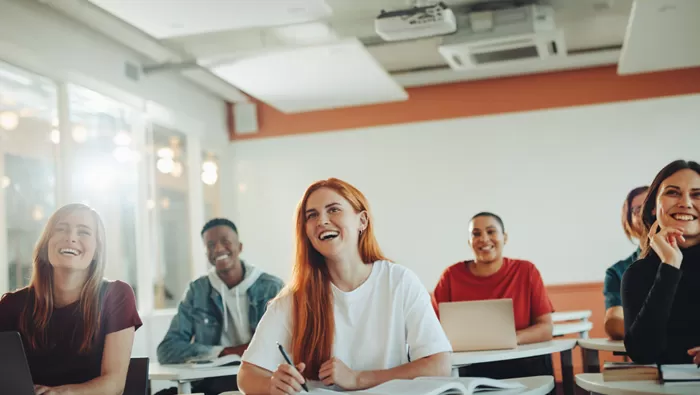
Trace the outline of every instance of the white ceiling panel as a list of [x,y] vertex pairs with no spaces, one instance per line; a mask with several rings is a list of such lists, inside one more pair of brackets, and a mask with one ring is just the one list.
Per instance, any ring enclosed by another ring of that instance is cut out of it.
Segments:
[[404,100],[408,98],[408,94],[389,75],[368,52],[358,39],[347,39],[337,43],[320,46],[301,48],[273,52],[245,59],[229,64],[214,66],[211,71],[250,95],[286,113],[293,113]]
[[626,34],[620,61],[618,67],[618,74],[630,74],[690,67],[700,66],[700,0],[638,0],[634,4]]
[[216,31],[285,25],[312,21],[327,17],[331,14],[331,10],[324,0],[90,0],[91,2],[134,26],[159,39],[212,32]]

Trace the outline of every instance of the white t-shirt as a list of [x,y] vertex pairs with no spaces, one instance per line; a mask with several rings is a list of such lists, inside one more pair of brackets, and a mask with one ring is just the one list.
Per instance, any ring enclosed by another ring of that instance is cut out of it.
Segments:
[[[373,265],[371,274],[363,284],[351,292],[343,292],[331,283],[334,299],[335,332],[332,356],[338,358],[353,370],[371,370],[390,369],[408,362],[407,347],[412,361],[441,352],[452,352],[451,346],[433,310],[428,292],[415,274],[405,267],[386,261],[377,261]],[[294,361],[291,348],[292,299],[289,294],[269,305],[242,359],[247,362],[274,372],[278,365],[285,362],[275,343],[280,342]]]

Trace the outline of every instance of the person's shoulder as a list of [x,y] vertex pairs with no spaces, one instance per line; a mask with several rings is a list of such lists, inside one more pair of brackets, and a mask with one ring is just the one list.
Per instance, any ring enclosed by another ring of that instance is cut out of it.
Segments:
[[0,306],[8,308],[22,308],[26,302],[29,296],[30,291],[28,286],[11,292],[4,293],[0,298]]
[[507,265],[509,269],[518,274],[524,275],[539,274],[539,271],[534,263],[528,260],[521,259],[517,259],[504,257],[504,265]]
[[189,282],[189,289],[193,292],[204,292],[208,293],[210,291],[211,287],[210,281],[208,275],[203,275]]
[[624,273],[625,277],[631,276],[646,275],[652,274],[651,275],[655,276],[660,264],[661,264],[660,260],[651,254],[647,256],[639,259],[630,265]]
[[284,286],[284,283],[282,279],[266,272],[262,272],[256,281],[256,283],[261,284],[280,287]]
[[104,279],[102,284],[106,298],[113,299],[131,299],[135,300],[135,294],[132,287],[128,283],[118,280],[108,280]]

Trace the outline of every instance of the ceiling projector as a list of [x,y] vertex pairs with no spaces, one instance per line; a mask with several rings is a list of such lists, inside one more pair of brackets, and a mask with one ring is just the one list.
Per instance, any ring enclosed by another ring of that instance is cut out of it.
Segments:
[[382,10],[379,16],[375,20],[375,29],[377,34],[383,39],[387,41],[395,41],[406,40],[450,34],[456,32],[457,28],[457,24],[455,16],[452,10],[448,8],[446,4],[441,2],[434,5],[418,7],[408,9],[392,11],[386,11]]

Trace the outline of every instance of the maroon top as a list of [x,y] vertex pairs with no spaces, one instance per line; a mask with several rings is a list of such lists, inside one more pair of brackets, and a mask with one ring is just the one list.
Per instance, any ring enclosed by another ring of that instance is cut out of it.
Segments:
[[[102,287],[103,293],[101,309],[101,327],[97,338],[90,352],[82,355],[78,353],[82,331],[82,316],[79,309],[79,301],[64,307],[54,309],[48,327],[48,348],[32,350],[23,335],[22,338],[34,384],[49,386],[84,383],[100,376],[105,338],[107,334],[119,331],[131,327],[139,328],[142,323],[137,311],[134,293],[129,285],[120,281],[104,281]],[[5,294],[0,301],[0,331],[19,331],[20,316],[29,298],[29,288],[25,287],[14,292]]]

